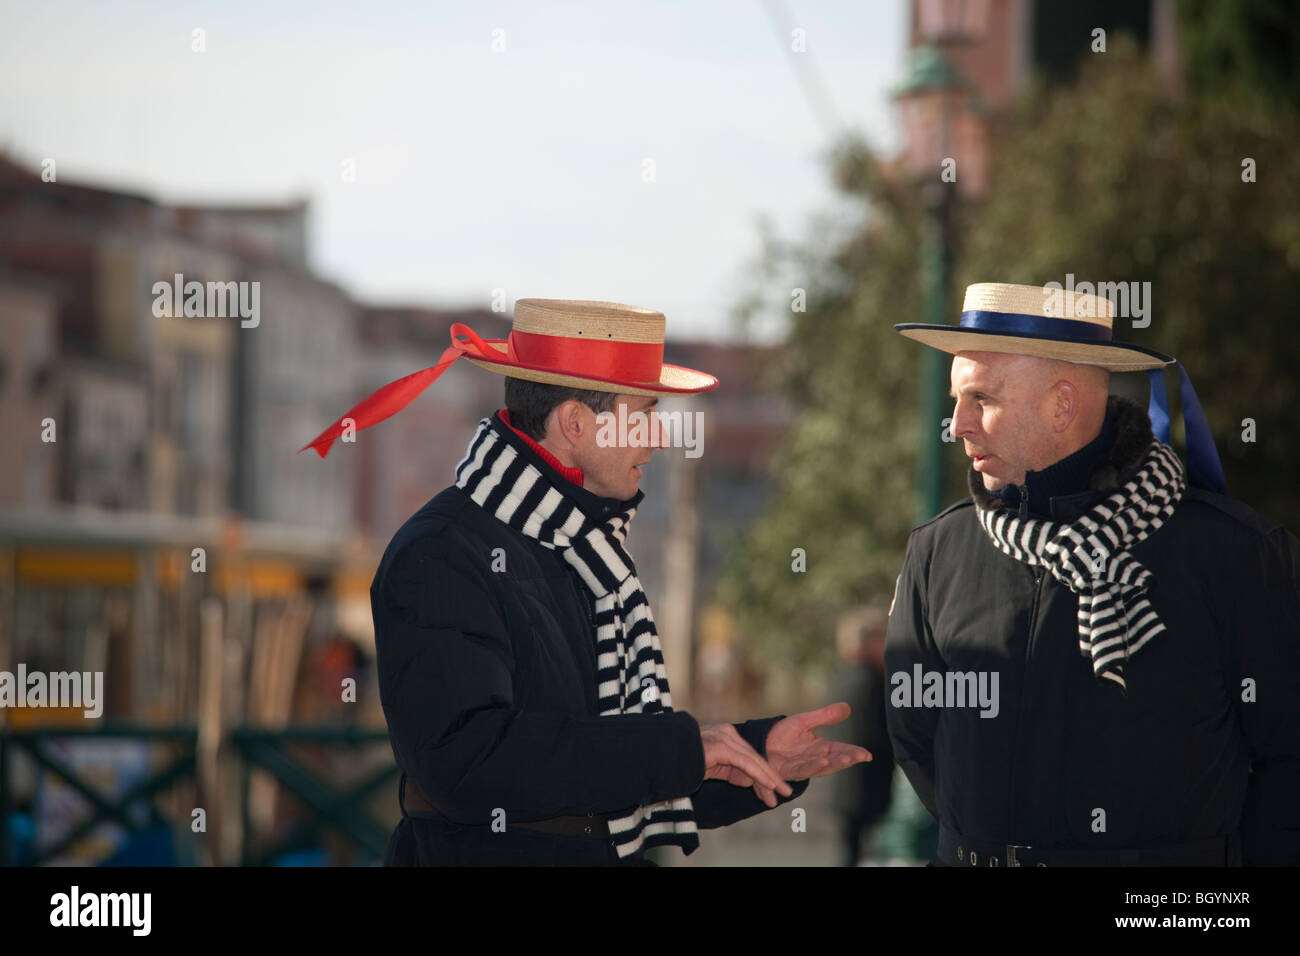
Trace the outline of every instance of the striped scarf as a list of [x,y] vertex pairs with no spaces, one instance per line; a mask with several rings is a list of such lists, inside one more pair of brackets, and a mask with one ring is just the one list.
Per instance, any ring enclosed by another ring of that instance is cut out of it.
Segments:
[[[647,598],[637,578],[634,565],[623,544],[641,494],[628,501],[626,509],[596,520],[586,515],[566,493],[550,468],[543,470],[519,454],[495,417],[481,420],[464,459],[457,466],[455,483],[479,506],[516,531],[559,553],[576,571],[595,600],[598,701],[600,716],[659,713],[673,710],[661,647]],[[689,855],[699,844],[692,801],[683,797],[637,808],[626,816],[607,820],[613,843],[621,859],[653,845],[678,845]]]
[[1042,566],[1078,596],[1078,627],[1080,652],[1091,660],[1095,676],[1116,682],[1124,690],[1123,662],[1166,629],[1146,597],[1151,572],[1131,556],[1130,549],[1157,531],[1173,512],[1186,487],[1182,464],[1169,445],[1154,440],[1134,477],[1071,524],[1031,518],[1021,519],[1015,511],[1003,508],[976,508],[979,522],[994,544],[1004,553],[1030,566]]

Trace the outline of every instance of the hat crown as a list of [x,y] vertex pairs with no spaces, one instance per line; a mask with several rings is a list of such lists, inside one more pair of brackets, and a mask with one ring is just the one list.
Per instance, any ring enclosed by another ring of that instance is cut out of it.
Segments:
[[512,331],[557,337],[631,343],[664,344],[666,321],[663,312],[612,302],[593,300],[569,300],[525,298],[516,301]]
[[966,287],[962,312],[989,312],[1081,321],[1087,322],[1109,329],[1113,328],[1114,304],[1110,299],[1095,294],[1078,292],[1071,289],[1001,283],[977,283]]

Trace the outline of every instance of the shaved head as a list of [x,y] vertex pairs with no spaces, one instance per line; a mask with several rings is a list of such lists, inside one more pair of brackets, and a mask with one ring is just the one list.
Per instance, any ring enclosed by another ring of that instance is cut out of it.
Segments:
[[1038,357],[983,351],[959,351],[952,361],[950,396],[955,400],[952,434],[963,440],[966,452],[988,491],[997,491],[1009,484],[1022,485],[1028,471],[1039,471],[1074,453],[1097,437],[1105,420],[1110,374],[1105,368]]

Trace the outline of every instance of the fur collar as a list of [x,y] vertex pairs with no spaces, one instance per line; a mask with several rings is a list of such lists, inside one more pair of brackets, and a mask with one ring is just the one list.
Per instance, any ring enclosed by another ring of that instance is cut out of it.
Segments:
[[[1111,491],[1119,486],[1121,476],[1140,465],[1154,438],[1146,409],[1127,399],[1113,395],[1108,398],[1107,417],[1116,416],[1115,422],[1116,436],[1111,448],[1093,467],[1089,482],[1090,491]],[[968,486],[976,505],[985,510],[1007,504],[1003,499],[989,492],[984,488],[981,476],[971,466],[968,470]]]

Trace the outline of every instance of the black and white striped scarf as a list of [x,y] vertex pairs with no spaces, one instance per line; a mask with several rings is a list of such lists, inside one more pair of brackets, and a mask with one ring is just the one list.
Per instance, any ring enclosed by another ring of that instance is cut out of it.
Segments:
[[[623,542],[642,494],[629,500],[627,509],[596,519],[586,516],[549,469],[542,470],[517,452],[505,435],[506,426],[495,417],[481,420],[464,459],[457,466],[455,483],[479,506],[516,531],[559,553],[577,572],[595,600],[598,701],[601,716],[671,712],[671,697],[660,643],[648,601]],[[613,844],[621,859],[651,846],[678,845],[689,855],[699,844],[692,801],[687,796],[637,808],[627,816],[608,819]]]
[[1044,566],[1055,578],[1078,595],[1078,628],[1081,654],[1091,660],[1095,676],[1111,680],[1126,688],[1122,669],[1125,661],[1166,629],[1146,597],[1151,572],[1131,556],[1130,549],[1157,531],[1173,512],[1186,487],[1182,463],[1168,445],[1154,440],[1134,477],[1071,524],[1032,518],[1021,519],[1013,509],[976,508],[980,524],[998,549],[1029,566]]

